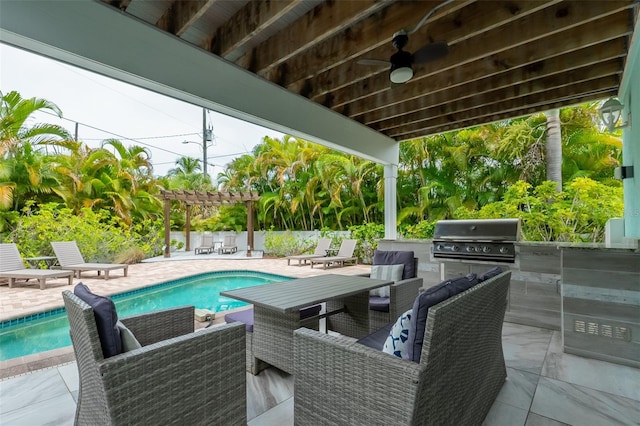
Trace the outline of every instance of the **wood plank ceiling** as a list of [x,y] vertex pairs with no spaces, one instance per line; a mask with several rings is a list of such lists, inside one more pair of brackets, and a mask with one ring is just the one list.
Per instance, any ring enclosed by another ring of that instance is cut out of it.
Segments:
[[[638,0],[504,0],[409,1],[283,0],[260,1],[226,0],[101,0],[128,14],[238,65],[260,76],[397,140],[403,140],[519,116],[617,95],[631,38],[638,15]],[[361,65],[357,60],[366,59],[388,60],[396,50],[391,43],[392,35],[401,28],[410,32],[433,8],[437,9],[418,30],[410,35],[405,50],[413,52],[430,42],[447,41],[450,51],[444,58],[413,66],[414,76],[409,82],[391,87],[388,67]]]

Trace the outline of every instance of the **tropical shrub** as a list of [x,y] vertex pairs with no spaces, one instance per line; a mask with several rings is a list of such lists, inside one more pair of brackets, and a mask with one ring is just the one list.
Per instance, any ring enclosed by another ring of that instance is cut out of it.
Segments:
[[414,225],[406,225],[403,227],[401,227],[401,231],[404,237],[408,239],[429,239],[433,238],[435,226],[436,221],[423,220]]
[[52,203],[41,205],[39,210],[32,210],[33,204],[29,202],[23,211],[23,215],[14,230],[7,235],[7,241],[16,243],[23,257],[54,255],[50,243],[54,241],[75,241],[87,262],[113,262],[122,253],[133,248],[138,248],[147,256],[159,255],[162,251],[163,237],[162,221],[141,221],[134,225],[129,226],[106,210],[93,211],[84,207],[79,214],[75,214],[71,209]]
[[349,227],[350,234],[350,238],[358,240],[354,253],[362,263],[370,264],[373,260],[373,255],[378,246],[378,240],[384,238],[384,233],[385,229],[383,224],[369,223]]
[[565,186],[563,191],[555,192],[555,182],[547,181],[535,187],[523,181],[519,181],[507,190],[502,201],[488,204],[480,209],[473,211],[462,208],[455,211],[455,217],[460,219],[469,218],[506,218],[513,217],[520,218],[522,222],[522,239],[532,241],[589,242],[603,242],[606,222],[611,218],[623,216],[623,201],[622,188],[609,186],[587,178],[577,178]]
[[317,244],[317,240],[296,237],[294,233],[290,231],[282,232],[275,232],[271,230],[266,232],[265,237],[265,254],[279,257],[283,257],[292,255],[296,255],[312,251]]

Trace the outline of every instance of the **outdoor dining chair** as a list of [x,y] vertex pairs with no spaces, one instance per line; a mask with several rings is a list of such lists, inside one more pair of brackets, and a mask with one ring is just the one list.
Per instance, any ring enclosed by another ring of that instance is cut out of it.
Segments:
[[63,291],[63,298],[70,325],[70,331],[79,374],[80,383],[74,424],[109,425],[119,424],[138,425],[149,424],[246,425],[245,330],[243,324],[227,324],[194,332],[194,306],[169,309],[118,319],[114,304],[109,298],[93,294],[85,285],[79,283],[73,292]]

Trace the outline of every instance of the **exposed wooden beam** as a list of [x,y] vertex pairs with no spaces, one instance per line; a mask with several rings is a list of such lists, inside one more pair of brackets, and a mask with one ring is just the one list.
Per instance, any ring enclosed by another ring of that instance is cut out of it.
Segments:
[[[470,96],[485,93],[490,91],[528,82],[532,80],[553,75],[574,69],[590,66],[596,66],[600,62],[622,57],[626,54],[626,39],[619,38],[571,52],[564,52],[550,58],[525,64],[516,68],[510,68],[503,72],[491,74],[479,79],[474,78],[468,74],[462,73],[451,76],[436,76],[432,82],[437,89],[431,91],[427,89],[416,89],[415,94],[423,93],[422,96],[413,97],[404,102],[395,102],[385,107],[385,100],[381,99],[376,100],[376,109],[359,116],[358,120],[379,130],[394,127],[400,122],[407,120],[412,113],[428,108],[444,104]],[[448,86],[441,86],[435,83],[443,77],[456,79]],[[383,124],[373,125],[383,120]],[[395,93],[396,89],[389,92]]]
[[[374,58],[378,54],[382,54],[382,58],[387,59],[395,50],[391,44],[392,34],[401,29],[411,30],[429,10],[443,2],[440,1],[420,1],[416,2],[397,2],[373,15],[354,24],[347,31],[338,31],[324,41],[316,44],[302,54],[291,58],[285,63],[267,73],[260,74],[268,79],[282,85],[295,92],[303,91],[304,80],[335,67],[339,67],[366,53],[371,53]],[[453,4],[435,13],[429,20],[426,25],[452,11],[461,8],[471,2],[467,1]],[[423,40],[419,32],[410,36],[411,40]],[[371,72],[371,67],[360,67],[361,73]],[[344,76],[352,81],[354,73]],[[296,87],[291,85],[298,81]]]
[[233,51],[240,48],[258,33],[271,25],[301,3],[304,0],[282,0],[274,1],[252,0],[246,4],[233,16],[220,27],[216,30],[211,43],[211,51],[219,56],[226,57]]
[[[410,112],[428,105],[422,101],[426,94],[437,94],[441,91],[449,91],[457,86],[520,68],[527,71],[538,68],[546,70],[551,67],[562,65],[545,64],[548,60],[563,61],[562,56],[569,55],[575,56],[574,51],[584,48],[586,56],[590,58],[604,47],[596,47],[603,41],[617,39],[616,47],[610,46],[612,50],[626,52],[627,44],[624,36],[629,33],[629,28],[614,15],[575,29],[580,36],[567,38],[564,34],[557,34],[534,43],[527,44],[514,51],[510,50],[488,57],[479,59],[462,67],[447,72],[434,75],[430,78],[411,81],[405,85],[358,100],[348,105],[350,116],[363,123],[370,123]],[[607,53],[603,53],[604,59],[610,59]],[[579,57],[577,61],[586,61],[585,57]],[[592,27],[594,31],[582,31]],[[546,46],[542,50],[539,46]]]
[[551,109],[572,106],[582,103],[596,101],[617,95],[617,88],[610,88],[599,92],[595,92],[569,99],[565,99],[549,103],[543,110],[538,106],[512,110],[502,113],[494,114],[489,117],[472,118],[467,120],[443,125],[411,134],[408,134],[397,141],[403,141],[417,138],[471,127],[501,121],[517,118],[542,112]]
[[[414,80],[427,79],[438,73],[464,69],[465,65],[477,60],[542,39],[551,35],[565,32],[572,28],[618,12],[620,13],[629,7],[629,1],[586,2],[588,3],[571,1],[557,4],[485,33],[480,36],[469,39],[453,46],[448,56],[434,63],[416,66]],[[342,111],[341,106],[359,99],[384,91],[389,89],[388,73],[385,72],[326,95],[331,100],[313,99],[325,104],[330,104],[336,111]],[[509,43],[504,42],[508,34]]]
[[[329,93],[353,84],[366,84],[368,78],[382,73],[388,86],[388,67],[378,67],[364,66],[357,63],[357,59],[364,57],[376,59],[387,60],[396,51],[390,42],[394,31],[404,26],[403,22],[413,22],[419,19],[419,10],[424,7],[422,1],[406,5],[402,3],[393,7],[394,14],[387,13],[381,23],[379,19],[369,19],[358,25],[348,34],[341,34],[333,38],[331,44],[325,43],[313,48],[306,54],[291,60],[288,64],[285,86],[290,90],[320,102],[325,102],[320,98]],[[541,9],[560,0],[513,2],[509,1],[493,2],[475,2],[437,20],[435,16],[417,32],[410,36],[410,43],[406,50],[417,49],[428,42],[445,40],[452,45],[481,34],[488,28],[492,28]],[[396,18],[391,22],[387,22],[389,17]],[[381,32],[381,28],[389,29]],[[464,5],[455,3],[459,7]]]
[[[255,72],[259,75],[264,76],[273,68],[280,65],[314,45],[332,36],[337,32],[344,30],[356,22],[388,5],[390,0],[377,1],[373,0],[363,0],[359,1],[332,1],[321,4],[296,21],[284,31],[278,33],[235,61],[239,65]],[[433,0],[434,4],[439,3]]]
[[[501,102],[509,99],[526,97],[554,89],[561,89],[581,82],[595,80],[604,77],[614,76],[619,79],[622,62],[619,58],[598,64],[592,64],[570,71],[522,82],[501,88],[489,90],[483,93],[468,92],[467,96],[445,103],[418,111],[401,118],[396,118],[376,123],[370,127],[383,132],[391,134],[404,131],[414,125],[421,125],[422,122],[461,113],[466,111],[475,110],[494,104],[497,100]],[[493,87],[488,81],[486,87]]]
[[554,108],[555,104],[567,101],[573,104],[578,103],[576,99],[593,94],[607,93],[611,90],[615,90],[619,83],[619,75],[599,78],[565,86],[561,88],[554,88],[527,96],[508,99],[496,99],[494,103],[485,106],[479,115],[478,110],[473,109],[429,119],[403,127],[399,132],[390,132],[389,136],[402,140],[432,133],[434,129],[458,123],[462,123],[468,120],[480,120],[484,118],[485,122],[495,121],[494,116],[509,112],[526,110],[532,113]]
[[173,2],[161,17],[156,24],[157,27],[173,34],[179,36],[183,33],[213,5],[217,0],[180,0]]

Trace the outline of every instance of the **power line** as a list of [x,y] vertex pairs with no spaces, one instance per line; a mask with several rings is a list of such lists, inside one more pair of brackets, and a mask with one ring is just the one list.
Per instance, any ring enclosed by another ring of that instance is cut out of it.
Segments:
[[150,144],[143,142],[137,139],[131,138],[109,131],[84,123],[63,117],[60,117],[56,114],[46,111],[40,111],[40,112],[57,117],[62,119],[73,123],[77,123],[89,128],[96,130],[118,137],[118,138],[135,142],[141,145],[156,149],[175,155],[179,156],[183,156],[183,153],[176,152],[163,148]]
[[[200,133],[183,133],[185,134],[165,135],[158,136],[140,137],[136,137],[135,139],[139,140],[156,139],[171,138],[175,137],[192,136],[201,136]],[[105,138],[82,138],[83,141],[92,140],[90,141],[102,140]]]

